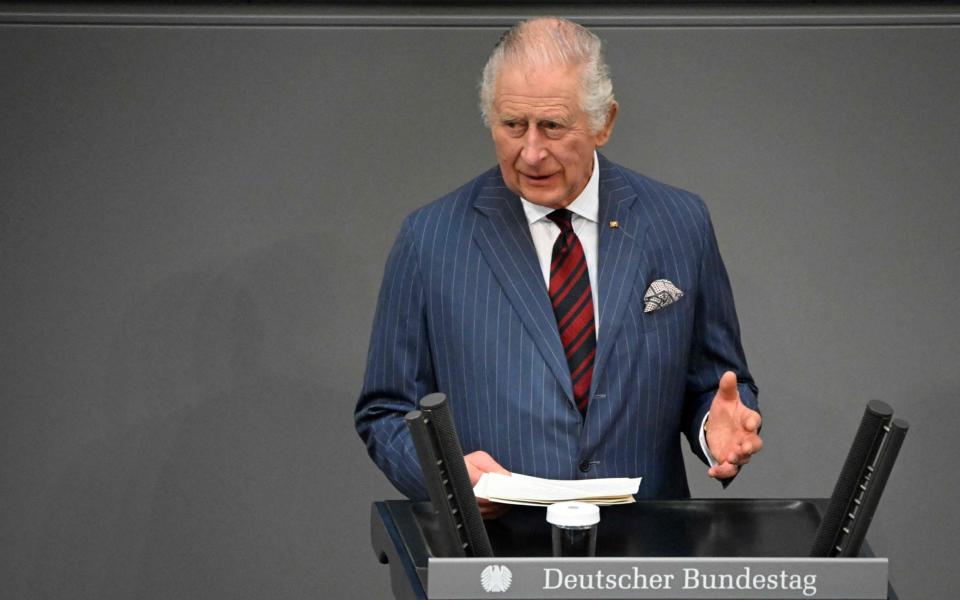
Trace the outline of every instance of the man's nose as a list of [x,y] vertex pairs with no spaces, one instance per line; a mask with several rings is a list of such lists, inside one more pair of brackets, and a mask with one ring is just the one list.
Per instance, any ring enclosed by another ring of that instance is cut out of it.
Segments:
[[542,134],[536,126],[529,126],[523,140],[523,147],[521,153],[521,157],[524,162],[530,165],[535,165],[546,157],[547,152]]

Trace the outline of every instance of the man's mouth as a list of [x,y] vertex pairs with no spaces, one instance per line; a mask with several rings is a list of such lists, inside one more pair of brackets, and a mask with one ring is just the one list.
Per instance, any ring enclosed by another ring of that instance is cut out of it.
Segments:
[[530,174],[522,173],[523,176],[533,182],[541,182],[549,180],[555,174],[538,175],[534,175]]

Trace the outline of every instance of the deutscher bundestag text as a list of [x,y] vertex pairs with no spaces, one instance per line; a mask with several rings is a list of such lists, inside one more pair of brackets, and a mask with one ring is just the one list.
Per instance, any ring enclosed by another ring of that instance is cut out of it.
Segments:
[[778,572],[754,572],[749,565],[736,572],[726,573],[705,573],[696,568],[682,568],[679,572],[657,573],[642,572],[636,566],[629,572],[605,572],[599,569],[594,573],[565,574],[561,568],[543,568],[545,577],[543,589],[548,590],[560,589],[573,590],[670,590],[674,589],[693,590],[765,590],[774,591],[781,590],[798,591],[805,597],[814,597],[817,592],[817,574],[788,573],[785,569]]

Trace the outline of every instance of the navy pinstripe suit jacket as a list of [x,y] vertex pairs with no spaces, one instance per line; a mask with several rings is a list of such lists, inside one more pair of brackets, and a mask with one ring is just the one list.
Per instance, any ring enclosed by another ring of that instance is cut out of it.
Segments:
[[[372,458],[397,488],[409,498],[426,498],[416,453],[402,417],[422,396],[439,390],[447,394],[464,451],[485,450],[509,471],[549,478],[643,476],[638,497],[680,498],[689,496],[678,434],[685,433],[699,456],[699,428],[724,370],[737,372],[742,401],[756,410],[756,388],[747,370],[730,286],[705,205],[698,197],[632,172],[600,156],[599,300],[600,323],[589,410],[583,419],[574,404],[570,376],[548,295],[519,198],[506,187],[496,167],[452,193],[414,212],[405,221],[387,262],[372,332],[364,384],[355,412],[356,426]],[[686,294],[677,303],[644,314],[643,296],[651,281],[668,278]]]

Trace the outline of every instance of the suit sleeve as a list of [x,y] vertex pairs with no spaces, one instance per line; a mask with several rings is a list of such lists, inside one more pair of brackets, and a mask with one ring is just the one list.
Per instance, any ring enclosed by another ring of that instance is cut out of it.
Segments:
[[709,464],[699,442],[700,429],[718,388],[720,378],[728,369],[737,375],[739,393],[743,404],[758,411],[757,395],[758,390],[748,369],[740,337],[740,330],[729,279],[720,255],[714,230],[705,206],[701,202],[703,237],[697,289],[694,332],[687,373],[684,426],[692,450],[700,459]]
[[366,445],[369,455],[397,489],[410,499],[423,499],[427,496],[416,452],[403,415],[417,407],[418,399],[436,390],[425,312],[425,296],[418,264],[413,230],[408,219],[404,224],[387,261],[372,330],[363,385],[355,411],[355,422],[358,433]]

